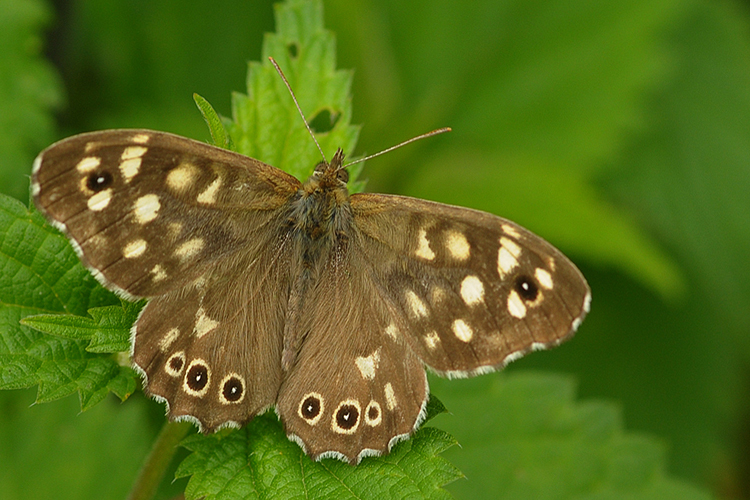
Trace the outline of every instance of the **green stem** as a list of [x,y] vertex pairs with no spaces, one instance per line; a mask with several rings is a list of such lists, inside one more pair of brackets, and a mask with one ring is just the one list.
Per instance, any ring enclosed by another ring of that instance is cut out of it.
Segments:
[[178,444],[188,433],[193,426],[187,422],[166,422],[159,434],[149,454],[144,462],[137,479],[128,497],[129,500],[149,500],[153,498],[178,448]]

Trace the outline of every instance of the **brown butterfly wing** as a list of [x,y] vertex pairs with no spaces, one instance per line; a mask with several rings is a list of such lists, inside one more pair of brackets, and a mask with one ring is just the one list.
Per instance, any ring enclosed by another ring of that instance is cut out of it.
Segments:
[[209,267],[259,238],[274,218],[274,213],[299,189],[300,183],[294,177],[251,158],[175,135],[145,130],[112,130],[78,135],[54,144],[41,153],[35,163],[32,179],[32,191],[35,203],[49,220],[68,235],[83,261],[104,284],[128,297],[145,297],[156,296],[194,280]]
[[427,365],[437,372],[449,376],[468,376],[499,368],[531,350],[547,348],[558,344],[572,335],[588,311],[590,299],[589,287],[579,270],[560,252],[541,238],[512,222],[484,212],[400,196],[358,194],[351,197],[351,206],[358,229],[362,235],[361,252],[379,294],[393,312],[393,318],[414,353]]
[[399,439],[407,437],[420,423],[428,396],[427,380],[422,364],[396,330],[388,304],[380,297],[370,275],[363,271],[367,263],[362,261],[355,233],[350,245],[344,244],[334,249],[321,271],[317,286],[310,291],[299,327],[304,340],[292,368],[284,380],[279,394],[278,411],[290,438],[300,443],[309,455],[315,459],[332,456],[356,463],[364,456],[381,454],[388,451]]

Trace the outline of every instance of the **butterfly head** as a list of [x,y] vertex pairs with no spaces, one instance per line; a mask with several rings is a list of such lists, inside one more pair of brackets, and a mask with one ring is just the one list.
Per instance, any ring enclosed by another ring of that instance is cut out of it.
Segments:
[[343,164],[345,156],[343,150],[339,148],[334,155],[330,162],[324,160],[317,164],[311,176],[307,181],[304,188],[307,193],[311,193],[321,190],[334,190],[345,189],[349,179],[348,172]]

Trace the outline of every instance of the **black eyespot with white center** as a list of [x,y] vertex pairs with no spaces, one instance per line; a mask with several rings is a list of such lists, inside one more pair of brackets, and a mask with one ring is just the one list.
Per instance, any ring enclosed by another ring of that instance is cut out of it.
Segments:
[[537,298],[539,291],[538,287],[534,281],[530,278],[526,276],[521,276],[517,278],[515,285],[515,289],[521,298],[527,301],[533,301]]
[[219,385],[220,387],[219,399],[222,404],[234,404],[239,403],[244,399],[245,393],[245,382],[243,377],[236,373],[232,373],[224,377]]
[[298,409],[298,415],[310,425],[314,425],[319,421],[323,414],[324,410],[324,402],[322,397],[319,393],[314,392],[304,395]]
[[353,434],[358,427],[360,420],[361,408],[359,402],[355,400],[346,400],[340,403],[333,415],[332,426],[332,431],[342,434]]
[[202,359],[198,358],[193,360],[187,368],[183,383],[183,389],[189,394],[193,396],[200,397],[204,396],[208,390],[210,384],[211,370],[207,363]]
[[92,173],[87,177],[86,186],[89,190],[95,193],[101,192],[111,186],[113,179],[112,174],[105,170]]

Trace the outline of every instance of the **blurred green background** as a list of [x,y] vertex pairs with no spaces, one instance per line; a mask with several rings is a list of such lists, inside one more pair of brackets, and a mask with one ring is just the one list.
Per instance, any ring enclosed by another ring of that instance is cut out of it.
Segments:
[[[541,369],[574,375],[581,399],[602,399],[620,404],[627,429],[656,436],[666,445],[669,472],[726,498],[750,498],[750,111],[750,7],[746,2],[710,0],[539,1],[535,0],[411,1],[325,0],[325,24],[338,37],[338,67],[354,69],[354,123],[363,124],[357,154],[371,153],[434,128],[451,125],[455,132],[406,147],[366,164],[367,191],[400,193],[487,210],[515,220],[559,246],[581,267],[593,290],[592,311],[575,339],[561,348],[527,357],[507,370]],[[264,32],[274,31],[272,2],[207,2],[176,0],[0,0],[0,189],[26,202],[30,167],[35,154],[55,140],[82,131],[119,127],[154,128],[207,141],[208,132],[191,98],[193,91],[207,98],[221,114],[230,115],[231,91],[245,92],[246,60],[258,60]],[[23,497],[18,484],[41,480],[64,485],[71,498],[103,498],[125,494],[163,419],[163,408],[137,395],[121,406],[112,399],[79,416],[75,397],[30,408],[35,390],[0,392],[0,489]],[[473,381],[440,381],[432,377],[432,389],[454,413],[444,384],[471,389]],[[435,423],[461,439],[460,418],[442,415]]]

